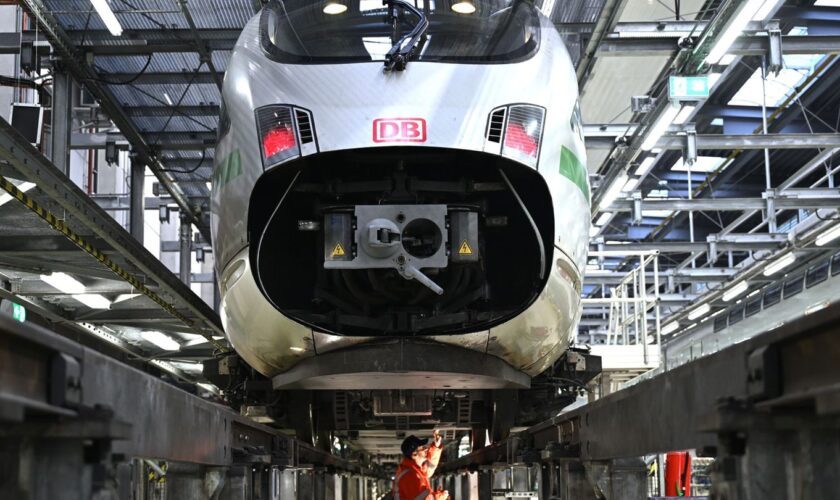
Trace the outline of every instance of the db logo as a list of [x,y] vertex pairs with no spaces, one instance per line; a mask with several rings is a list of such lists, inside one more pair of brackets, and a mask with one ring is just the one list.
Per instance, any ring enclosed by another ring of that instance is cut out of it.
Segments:
[[389,142],[425,142],[427,138],[426,119],[418,118],[389,118],[387,119],[375,119],[373,122],[373,140],[376,143]]

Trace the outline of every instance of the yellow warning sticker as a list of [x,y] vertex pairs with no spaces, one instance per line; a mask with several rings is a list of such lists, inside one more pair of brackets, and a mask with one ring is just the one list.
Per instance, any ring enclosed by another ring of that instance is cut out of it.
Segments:
[[462,255],[471,255],[473,252],[470,246],[466,240],[463,240],[462,244],[460,245],[458,253]]
[[335,246],[331,254],[331,258],[340,257],[345,255],[345,251],[339,241]]

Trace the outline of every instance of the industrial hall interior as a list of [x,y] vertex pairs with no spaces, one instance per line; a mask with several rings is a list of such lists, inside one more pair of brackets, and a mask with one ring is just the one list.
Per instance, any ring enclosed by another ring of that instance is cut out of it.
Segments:
[[568,500],[830,500],[840,496],[840,18],[840,0],[0,0],[0,500]]

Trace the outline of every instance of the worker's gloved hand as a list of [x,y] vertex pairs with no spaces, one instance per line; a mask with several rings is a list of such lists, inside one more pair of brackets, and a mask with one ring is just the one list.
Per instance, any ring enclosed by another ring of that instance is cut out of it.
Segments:
[[434,430],[433,433],[433,442],[436,447],[442,447],[442,438],[438,430]]

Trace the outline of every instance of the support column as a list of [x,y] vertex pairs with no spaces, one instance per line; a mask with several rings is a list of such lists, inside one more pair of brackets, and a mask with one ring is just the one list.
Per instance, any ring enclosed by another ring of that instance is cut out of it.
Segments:
[[50,141],[50,153],[52,162],[60,171],[69,176],[70,164],[69,160],[72,111],[72,93],[73,83],[70,74],[57,67],[53,75],[53,86]]
[[191,283],[191,226],[189,221],[183,211],[181,211],[180,224],[180,258],[179,273],[181,281],[188,285]]
[[131,158],[131,163],[130,186],[130,234],[138,241],[142,243],[144,238],[144,191],[145,165],[135,158]]

